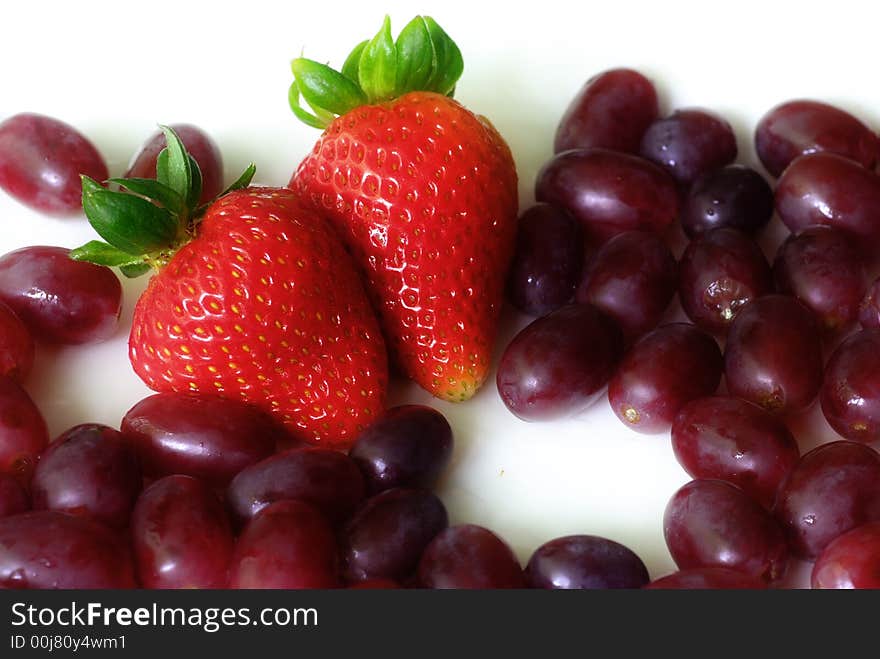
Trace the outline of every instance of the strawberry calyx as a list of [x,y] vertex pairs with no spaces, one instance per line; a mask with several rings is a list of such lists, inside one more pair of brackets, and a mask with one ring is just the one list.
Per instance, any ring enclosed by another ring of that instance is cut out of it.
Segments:
[[[118,268],[126,277],[137,277],[152,269],[158,269],[165,265],[174,253],[193,238],[198,221],[212,201],[199,205],[203,178],[197,163],[171,128],[160,126],[166,137],[166,147],[158,154],[156,179],[138,178],[110,178],[103,184],[112,184],[119,189],[111,189],[87,176],[82,176],[82,206],[89,223],[104,241],[92,240],[70,251],[70,258]],[[248,186],[255,173],[255,167],[252,163],[239,178],[217,197]]]
[[460,50],[455,43],[431,17],[417,16],[403,28],[395,41],[392,37],[390,18],[386,16],[380,30],[372,39],[361,42],[351,51],[340,71],[313,60],[302,57],[292,60],[291,64],[294,80],[289,89],[288,100],[293,113],[306,124],[321,129],[326,128],[334,118],[363,105],[392,100],[412,91],[430,91],[449,96],[454,94],[455,86],[463,71],[463,61]]

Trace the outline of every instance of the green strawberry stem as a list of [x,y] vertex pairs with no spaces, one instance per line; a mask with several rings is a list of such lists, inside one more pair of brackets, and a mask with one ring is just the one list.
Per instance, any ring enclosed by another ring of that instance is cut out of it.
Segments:
[[[318,128],[325,128],[334,118],[365,104],[392,100],[410,91],[431,91],[452,97],[457,82],[463,71],[463,60],[457,45],[432,18],[417,16],[405,26],[395,41],[392,37],[390,19],[386,16],[378,33],[371,39],[360,43],[350,52],[340,72],[324,64],[302,57],[294,59],[291,63],[294,80],[289,89],[288,101],[293,112],[305,124]],[[308,109],[302,106],[304,100]]]
[[[113,178],[106,181],[120,186],[121,190],[111,190],[87,176],[82,176],[82,206],[88,220],[103,241],[93,240],[70,251],[71,258],[101,265],[118,267],[126,277],[137,277],[151,270],[163,267],[178,249],[193,239],[198,220],[211,202],[198,206],[202,185],[201,171],[172,128],[161,126],[166,138],[166,146],[157,157],[157,179],[131,178]],[[236,182],[224,191],[220,196],[249,185],[256,168],[251,164]]]

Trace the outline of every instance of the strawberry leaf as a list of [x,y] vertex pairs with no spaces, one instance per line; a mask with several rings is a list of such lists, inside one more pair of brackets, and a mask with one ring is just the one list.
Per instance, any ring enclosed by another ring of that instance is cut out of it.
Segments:
[[322,129],[326,128],[327,124],[321,119],[315,115],[308,112],[300,106],[300,99],[299,84],[297,80],[293,80],[295,81],[290,85],[288,93],[288,99],[289,105],[295,116],[301,121],[307,125],[315,128]]
[[195,210],[198,206],[202,190],[202,177],[199,165],[193,157],[188,153],[185,154],[189,161],[191,176],[191,182],[188,191],[186,201],[187,209],[191,212]]
[[368,39],[356,45],[347,58],[341,70],[342,74],[354,82],[357,83],[359,79],[359,65],[361,56],[364,50],[369,43],[370,43]]
[[246,188],[250,183],[256,171],[255,165],[251,163],[237,180],[224,190],[220,196],[223,196],[235,190]]
[[124,265],[120,266],[120,270],[125,277],[129,278],[136,278],[144,274],[150,270],[151,266],[145,263],[139,263],[141,264]]
[[294,74],[298,93],[311,107],[335,114],[343,114],[367,102],[367,98],[357,84],[342,74],[323,64],[304,58],[297,58],[291,62],[291,68]]
[[[160,126],[166,138],[166,146],[157,160],[157,179],[174,190],[184,199],[189,199],[192,185],[192,172],[190,159],[181,141],[173,130],[166,126]],[[162,169],[161,176],[159,164],[162,160]]]
[[397,80],[398,54],[391,32],[390,18],[386,15],[381,28],[374,38],[368,43],[361,54],[359,63],[358,78],[360,86],[370,102],[388,100],[395,97],[397,89],[396,84]]
[[182,212],[184,207],[183,200],[173,189],[155,179],[135,178],[111,178],[108,182],[115,183],[136,194],[147,198],[159,203],[166,208],[176,214]]
[[417,15],[400,33],[396,42],[398,58],[397,65],[396,88],[399,93],[404,93],[408,90],[419,89],[426,89],[433,76],[436,65],[436,55],[430,33],[423,17]]
[[462,75],[464,66],[461,52],[455,43],[437,23],[430,17],[425,17],[424,20],[436,54],[436,65],[434,73],[428,85],[429,89],[438,93],[446,95],[451,95],[458,80]]
[[118,266],[138,264],[143,262],[143,256],[130,254],[103,242],[94,240],[70,251],[69,257],[79,261],[86,261],[107,266]]

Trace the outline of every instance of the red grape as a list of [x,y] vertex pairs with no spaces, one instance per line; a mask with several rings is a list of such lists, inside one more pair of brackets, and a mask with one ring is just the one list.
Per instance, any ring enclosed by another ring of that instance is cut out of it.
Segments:
[[647,128],[658,116],[658,101],[656,91],[651,81],[637,71],[621,68],[603,72],[589,79],[571,102],[559,123],[554,142],[555,153],[577,148],[598,147],[637,154],[642,136]]
[[91,517],[113,528],[123,528],[128,525],[130,514],[142,486],[142,480],[138,463],[119,432],[109,427],[98,424],[83,424],[71,428],[51,443],[42,454],[34,472],[31,487],[34,510],[47,509]]
[[243,469],[230,483],[226,495],[228,504],[235,518],[241,522],[247,521],[272,502],[284,499],[297,499],[313,505],[332,521],[339,521],[348,516],[363,499],[365,491],[364,480],[354,461],[344,454],[321,446],[288,450],[274,455]]
[[820,152],[799,157],[786,170],[777,183],[775,194],[776,209],[781,219],[790,230],[795,233],[812,225],[828,225],[847,231],[871,249],[880,244],[880,177],[845,157],[826,152]]
[[0,301],[0,376],[6,376],[20,382],[26,379],[32,367],[35,354],[35,349],[33,340],[28,329],[8,306]]
[[[218,196],[223,189],[223,168],[221,152],[212,138],[198,127],[190,124],[175,124],[170,126],[180,139],[187,151],[198,164],[202,181],[202,189],[199,203],[204,204]],[[134,156],[124,178],[156,178],[156,163],[158,155],[166,146],[165,134],[158,129],[142,146],[139,152]]]
[[96,521],[80,516],[74,516],[54,511],[36,511],[0,518],[0,589],[115,589],[136,587],[129,550],[114,533]]
[[791,550],[803,559],[812,559],[819,555],[832,540],[849,530],[867,522],[880,520],[880,454],[863,444],[844,441],[837,441],[821,445],[805,454],[791,472],[777,495],[774,512],[786,533]]
[[631,550],[623,545],[605,538],[587,535],[574,535],[554,539],[540,546],[532,555],[525,572],[529,587],[548,589],[588,589],[641,588],[649,582],[648,571],[641,559]]
[[418,570],[419,583],[423,587],[435,589],[492,589],[525,588],[525,581],[522,569],[512,550],[502,539],[487,529],[474,525],[461,525],[450,527],[439,533],[426,548],[419,563]]
[[30,509],[30,505],[26,491],[16,478],[8,474],[0,473],[0,518],[18,514],[26,511]]
[[109,177],[106,163],[92,143],[72,126],[50,117],[29,113],[23,113],[11,117],[0,123],[0,187],[24,204],[43,212],[54,214],[71,214],[81,210],[82,189],[80,176],[84,174],[101,182]]
[[583,238],[581,224],[565,211],[548,204],[538,204],[528,209],[520,218],[516,246],[507,284],[508,299],[518,310],[533,316],[544,315],[570,302],[581,271],[584,258]]
[[688,237],[693,238],[716,228],[733,228],[752,236],[769,223],[774,209],[774,192],[764,178],[757,171],[741,165],[730,165],[710,172],[698,178],[690,188],[683,206],[681,217],[682,228]]
[[773,516],[738,487],[721,480],[694,480],[679,489],[672,498],[666,508],[663,521],[664,534],[668,548],[677,566],[681,569],[713,567],[728,567],[771,581],[783,576],[787,567],[788,550],[783,532]]
[[880,329],[871,328],[860,331],[850,336],[836,348],[827,364],[820,396],[821,405],[824,416],[835,431],[846,439],[868,443],[880,440]]
[[759,246],[747,235],[735,229],[720,228],[698,236],[687,246],[679,265],[679,297],[685,313],[696,324],[709,332],[724,333],[741,308],[754,299],[771,292],[773,287],[771,269]]
[[860,303],[858,318],[859,322],[863,328],[880,328],[880,277],[869,286],[864,297]]
[[421,405],[403,405],[388,410],[361,433],[349,453],[362,472],[368,491],[374,493],[396,487],[416,487],[429,488],[435,485],[438,478],[451,459],[453,444],[452,429],[444,416],[433,408]]
[[401,582],[406,580],[414,573],[424,549],[432,539],[448,525],[447,511],[440,499],[427,490],[396,488],[381,493],[367,500],[347,524],[342,535],[341,546],[343,573],[347,581],[360,581],[377,578],[387,578]]
[[8,305],[28,328],[36,340],[64,344],[80,344],[107,340],[117,331],[121,309],[122,288],[117,276],[107,267],[70,259],[66,248],[46,246],[31,246],[12,251],[0,257],[0,300]]
[[867,275],[861,252],[849,236],[842,231],[826,226],[811,226],[796,235],[791,235],[779,248],[773,267],[776,286],[779,292],[794,295],[813,311],[826,330],[833,331],[843,329],[855,320],[867,287]]
[[14,476],[24,485],[29,483],[33,469],[40,454],[49,442],[48,429],[41,413],[25,390],[12,379],[0,376],[0,472]]
[[757,125],[755,133],[755,144],[758,155],[767,170],[774,176],[779,176],[791,162],[800,155],[817,152],[831,152],[851,159],[866,167],[871,167],[877,158],[878,148],[877,138],[870,129],[854,116],[834,106],[811,100],[793,100],[778,105],[765,114]]
[[737,157],[736,139],[730,124],[717,114],[701,108],[679,109],[668,117],[656,121],[648,127],[642,138],[639,152],[641,156],[665,168],[679,184],[687,186],[706,173],[732,163]]
[[282,500],[271,504],[259,512],[248,524],[236,542],[230,569],[230,587],[238,589],[284,589],[333,588],[339,585],[337,573],[338,559],[335,536],[328,522],[314,507],[297,500]]
[[608,399],[615,414],[629,429],[648,434],[664,432],[670,428],[677,413],[686,402],[714,393],[719,385],[723,369],[722,354],[715,340],[703,331],[688,323],[672,323],[660,327],[641,338],[624,357],[617,371],[609,382]]
[[253,406],[242,402],[212,396],[177,393],[159,393],[141,400],[126,413],[121,424],[121,431],[138,456],[145,474],[155,476],[179,473],[203,479],[210,484],[224,486],[242,469],[272,454],[278,439],[285,433],[270,416]]
[[784,295],[769,295],[753,301],[740,311],[731,326],[727,338],[725,354],[725,374],[728,389],[732,395],[752,402],[772,412],[783,414],[799,411],[808,407],[816,397],[822,382],[822,355],[819,329],[813,314],[798,300]]
[[587,409],[598,397],[616,368],[622,349],[622,339],[620,331],[612,321],[594,307],[587,305],[569,305],[534,321],[520,332],[507,347],[500,361],[497,376],[497,387],[503,402],[519,418],[529,421],[545,420],[575,415]]
[[375,578],[377,579],[370,579],[354,583],[347,586],[347,589],[366,590],[400,589],[400,585],[396,582],[390,579]]
[[586,268],[576,294],[576,302],[594,305],[617,322],[627,340],[634,340],[657,325],[675,293],[677,284],[677,266],[674,256],[660,237],[650,232],[630,231],[615,236],[599,249]]
[[697,568],[679,571],[654,580],[644,588],[649,589],[689,590],[738,589],[766,589],[768,584],[764,580],[739,571],[726,568],[712,567],[714,568]]
[[232,555],[234,540],[226,513],[216,495],[201,481],[185,475],[172,475],[156,481],[146,488],[138,499],[132,515],[131,533],[137,572],[141,585],[147,589],[221,588],[226,586],[228,570]]
[[679,208],[678,193],[673,179],[659,167],[639,157],[603,149],[565,151],[555,156],[539,172],[536,183],[536,199],[568,210],[582,224],[587,240],[600,243],[617,234],[630,230],[645,230],[663,233],[677,217]]
[[800,456],[796,441],[782,420],[754,404],[732,397],[713,396],[694,400],[683,407],[674,421],[671,434],[673,450],[678,461],[689,475],[697,479],[719,479],[733,483],[767,508],[772,506],[777,490]]
[[871,522],[852,529],[833,540],[818,557],[812,570],[811,581],[813,589],[880,589],[880,522]]

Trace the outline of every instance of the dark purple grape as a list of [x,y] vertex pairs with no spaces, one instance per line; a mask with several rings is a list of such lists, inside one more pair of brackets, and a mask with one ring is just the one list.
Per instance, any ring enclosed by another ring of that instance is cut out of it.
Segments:
[[812,225],[829,225],[850,233],[863,245],[870,249],[876,248],[880,242],[880,177],[851,160],[829,152],[821,152],[798,157],[786,170],[778,182],[775,191],[776,210],[784,223],[794,234]]
[[650,434],[668,431],[678,411],[689,401],[713,394],[718,388],[723,370],[723,360],[721,351],[713,337],[689,323],[671,323],[660,327],[646,335],[635,344],[624,357],[617,371],[609,382],[608,399],[615,414],[627,427],[638,432]]
[[36,511],[0,518],[0,589],[126,589],[136,587],[129,550],[114,533],[96,521],[55,511]]
[[538,204],[528,209],[519,219],[516,247],[508,277],[507,286],[508,299],[519,310],[534,317],[544,315],[571,301],[583,264],[584,257],[583,232],[580,223],[564,210],[547,204]]
[[370,579],[354,583],[347,586],[346,589],[365,590],[376,590],[399,589],[402,587],[396,582],[389,579]]
[[863,328],[880,328],[880,278],[877,278],[867,289],[865,295],[860,303],[858,318],[859,322]]
[[731,165],[711,171],[697,178],[690,188],[682,208],[681,221],[683,230],[690,239],[717,228],[730,228],[739,230],[749,235],[754,235],[769,223],[774,209],[774,196],[772,188],[758,172],[742,165]]
[[[190,124],[174,124],[170,126],[180,139],[187,151],[198,164],[202,181],[202,190],[199,203],[204,204],[218,196],[223,189],[223,168],[221,152],[212,138],[198,127]],[[156,163],[158,155],[166,146],[165,134],[159,129],[144,143],[140,151],[134,156],[124,178],[156,178]]]
[[534,321],[520,332],[507,347],[500,361],[497,376],[497,387],[502,400],[511,412],[520,418],[529,421],[545,420],[575,415],[587,409],[599,396],[617,366],[622,350],[622,335],[614,322],[590,305],[569,305]]
[[846,439],[868,443],[880,440],[880,329],[873,328],[860,331],[850,336],[836,348],[826,366],[820,397],[821,407],[826,420],[836,432]]
[[630,231],[615,236],[599,249],[586,268],[576,294],[576,302],[594,305],[617,322],[627,340],[634,340],[657,325],[675,293],[677,285],[677,265],[674,257],[662,239],[654,233],[639,231]]
[[30,505],[26,491],[16,478],[8,474],[0,473],[0,518],[1,518],[25,512],[30,509]]
[[811,576],[811,584],[813,589],[880,589],[880,522],[870,522],[862,525],[841,535],[831,542],[818,557],[814,565]]
[[230,569],[230,587],[236,589],[291,589],[334,588],[339,586],[336,539],[329,523],[317,509],[303,502],[294,500],[282,500],[271,504],[259,512],[248,524],[236,542]]
[[638,154],[642,134],[659,115],[657,94],[652,82],[640,73],[630,69],[620,68],[605,71],[589,79],[569,105],[559,123],[554,142],[555,153],[572,149],[597,147]]
[[863,444],[844,441],[837,441],[821,445],[803,456],[779,491],[774,508],[774,513],[785,531],[790,548],[800,557],[807,560],[815,559],[833,539],[864,523],[880,520],[880,454]]
[[381,493],[367,500],[346,525],[341,541],[343,573],[346,580],[353,582],[385,577],[402,583],[413,575],[424,549],[435,536],[449,525],[446,509],[438,497],[428,490],[397,488]]
[[718,479],[731,482],[767,508],[772,506],[777,490],[800,457],[798,444],[782,420],[754,404],[733,397],[713,396],[692,401],[681,409],[673,424],[671,434],[673,450],[678,461],[689,475],[696,479]]
[[422,587],[436,589],[497,589],[524,588],[526,584],[522,569],[511,548],[499,537],[487,529],[474,525],[459,525],[450,527],[440,532],[425,549],[418,566],[418,580]]
[[672,224],[678,215],[679,205],[678,194],[673,179],[659,167],[639,157],[603,149],[580,149],[559,153],[540,170],[536,183],[536,199],[567,210],[582,224],[586,238],[592,242],[603,243],[616,234],[631,230],[644,230],[662,233]]
[[878,139],[867,126],[849,113],[828,104],[810,100],[792,100],[776,106],[763,116],[756,127],[755,144],[758,155],[767,170],[774,176],[779,176],[791,162],[800,155],[817,152],[831,152],[851,159],[866,167],[872,167],[878,155]]
[[177,393],[159,393],[141,400],[126,413],[121,423],[121,431],[137,455],[146,476],[160,476],[180,473],[202,479],[213,485],[224,486],[243,469],[272,454],[278,439],[285,433],[271,417],[254,406],[242,402],[212,396]]
[[389,409],[359,435],[349,453],[363,475],[368,493],[375,493],[397,487],[431,488],[435,485],[440,475],[451,459],[453,447],[453,433],[448,421],[440,412],[430,407],[421,405],[404,405]]
[[110,268],[68,258],[69,250],[61,247],[31,246],[12,251],[0,257],[0,300],[9,306],[30,331],[34,339],[50,343],[79,344],[107,340],[118,330],[122,291],[120,281]]
[[642,138],[639,152],[641,156],[665,168],[680,185],[688,186],[702,175],[732,163],[737,157],[736,139],[730,124],[720,116],[708,110],[697,108],[676,110],[671,116],[653,122],[647,129]]
[[24,381],[30,372],[33,364],[35,353],[34,341],[28,329],[9,307],[0,301],[0,376],[8,377],[19,382]]
[[365,493],[364,480],[355,462],[343,453],[323,447],[308,447],[281,452],[243,469],[230,483],[226,495],[228,504],[235,518],[242,523],[252,518],[261,510],[275,501],[286,499],[297,499],[313,505],[332,521],[340,521],[349,515],[363,499]]
[[211,489],[197,479],[183,475],[173,475],[157,480],[144,490],[138,499],[132,515],[131,534],[138,579],[143,588],[161,589],[224,588],[227,583],[227,574],[233,551],[234,539],[226,513],[220,501]]
[[761,579],[733,569],[714,567],[710,568],[697,568],[679,571],[654,580],[644,588],[648,589],[686,590],[743,589],[767,589],[767,582]]
[[555,589],[598,589],[641,588],[649,582],[649,574],[643,562],[632,550],[621,544],[605,538],[587,535],[573,535],[554,539],[540,546],[533,554],[527,565],[525,573],[528,586],[532,588]]
[[13,476],[23,485],[28,485],[39,455],[45,448],[49,441],[48,431],[44,418],[26,391],[12,379],[0,376],[0,472]]
[[135,502],[142,487],[141,472],[133,452],[129,449],[120,433],[114,429],[100,424],[82,424],[69,429],[52,442],[42,454],[34,471],[31,487],[33,506],[35,510],[47,509],[90,517],[113,528],[123,528],[127,526]]
[[747,235],[735,229],[723,228],[710,231],[695,238],[686,248],[679,265],[679,296],[684,311],[693,322],[705,330],[715,333],[725,333],[739,310],[754,299],[772,292],[773,286],[771,269],[760,247]]
[[24,204],[42,212],[54,214],[71,214],[81,210],[81,174],[102,182],[109,177],[106,163],[92,143],[72,126],[51,117],[30,113],[21,113],[0,122],[0,187]]
[[788,561],[788,550],[783,532],[773,516],[739,488],[727,482],[718,480],[694,480],[679,489],[672,498],[666,508],[663,521],[664,536],[673,560],[680,569],[715,567],[731,568],[772,582],[784,575]]
[[754,403],[774,413],[785,414],[802,410],[808,407],[816,397],[822,382],[822,354],[819,327],[812,313],[800,302],[794,298],[782,295],[770,295],[755,300],[740,311],[730,328],[727,338],[725,354],[725,373],[728,390],[733,395]]
[[813,226],[787,238],[778,251],[772,270],[778,292],[794,295],[815,313],[823,327],[830,331],[840,330],[851,324],[856,318],[867,287],[867,274],[862,255],[855,243],[846,233],[828,226]]

